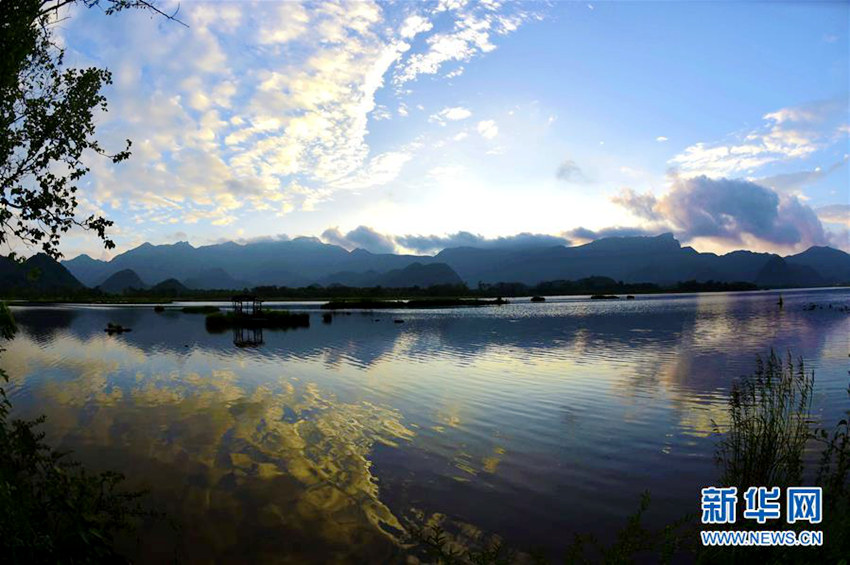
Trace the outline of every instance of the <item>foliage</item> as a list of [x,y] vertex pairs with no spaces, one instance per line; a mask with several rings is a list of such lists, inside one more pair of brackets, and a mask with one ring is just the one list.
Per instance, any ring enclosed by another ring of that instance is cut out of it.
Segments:
[[109,71],[92,67],[84,69],[64,68],[64,50],[54,42],[52,28],[57,12],[45,9],[45,3],[39,0],[23,0],[5,4],[0,13],[0,52],[4,53],[0,74],[0,224],[0,243],[8,243],[10,236],[28,245],[37,245],[48,255],[58,257],[59,237],[75,225],[95,232],[109,249],[115,246],[104,234],[111,222],[94,214],[81,221],[76,219],[78,181],[90,170],[83,162],[83,155],[89,151],[109,157],[115,164],[129,157],[129,139],[124,149],[109,156],[94,137],[96,111],[107,111],[106,99],[100,91],[112,81]]
[[75,226],[94,232],[108,249],[115,246],[105,233],[113,222],[93,214],[83,219],[76,218],[78,182],[90,170],[85,161],[88,154],[98,154],[117,164],[129,157],[130,139],[122,149],[112,154],[108,153],[94,137],[96,112],[107,112],[107,101],[101,90],[112,82],[111,72],[98,68],[69,68],[64,63],[64,50],[53,37],[53,30],[63,8],[73,4],[101,8],[107,15],[129,8],[147,9],[176,21],[174,17],[160,12],[153,3],[145,0],[16,0],[3,2],[0,12],[0,104],[0,244],[18,241],[27,246],[38,246],[50,257],[59,257],[58,247],[61,236]]
[[[4,561],[12,563],[43,563],[47,562],[92,563],[118,560],[120,556],[115,549],[116,535],[132,530],[136,520],[153,515],[141,506],[142,493],[119,490],[124,476],[114,472],[92,473],[45,443],[45,434],[36,428],[46,420],[44,416],[31,421],[10,418],[11,406],[4,389],[0,386],[0,509],[0,547]],[[3,303],[0,307],[0,328],[3,338],[10,339],[15,333],[14,320],[7,306]],[[0,370],[0,376],[7,382],[9,377]]]

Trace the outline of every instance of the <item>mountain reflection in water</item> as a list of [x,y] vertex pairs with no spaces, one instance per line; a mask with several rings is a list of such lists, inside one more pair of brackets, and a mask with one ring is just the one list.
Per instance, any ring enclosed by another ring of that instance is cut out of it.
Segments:
[[[502,535],[514,547],[541,547],[556,556],[574,530],[609,535],[635,507],[641,490],[654,492],[648,521],[670,520],[696,509],[699,488],[714,481],[712,420],[723,423],[730,380],[752,369],[755,356],[771,347],[801,355],[816,373],[817,407],[829,422],[844,408],[850,316],[829,309],[804,311],[804,304],[850,304],[848,290],[784,292],[784,309],[776,307],[776,293],[655,296],[625,302],[564,298],[537,304],[520,301],[501,307],[423,311],[386,311],[335,316],[331,324],[321,324],[317,305],[287,305],[310,310],[314,322],[309,329],[266,331],[257,347],[237,348],[233,333],[208,334],[202,316],[145,307],[14,307],[21,330],[0,358],[11,379],[8,389],[18,417],[46,414],[48,439],[90,466],[124,471],[133,486],[146,486],[178,530],[160,522],[141,532],[143,543],[131,550],[139,561],[156,561],[176,556],[187,561],[384,561],[402,558],[400,543],[407,521],[440,514],[457,525]],[[130,334],[112,337],[102,332],[108,321],[134,328]]]

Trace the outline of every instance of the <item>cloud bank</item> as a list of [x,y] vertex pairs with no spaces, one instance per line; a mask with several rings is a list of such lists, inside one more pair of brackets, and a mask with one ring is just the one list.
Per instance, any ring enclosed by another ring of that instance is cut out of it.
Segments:
[[340,246],[350,250],[359,248],[375,253],[411,252],[421,254],[432,254],[447,248],[460,247],[493,248],[515,248],[564,245],[570,245],[570,240],[565,237],[545,234],[521,233],[515,235],[490,238],[467,231],[461,231],[446,235],[395,235],[383,234],[368,226],[361,225],[344,234],[336,227],[326,229],[320,237],[324,242]]
[[336,227],[327,229],[322,233],[321,238],[324,242],[340,246],[348,250],[358,249],[363,249],[375,253],[392,253],[396,251],[396,246],[392,237],[381,234],[369,227],[362,225],[344,234]]
[[[376,149],[369,137],[370,121],[395,118],[387,107],[406,108],[407,97],[422,76],[439,75],[496,49],[499,41],[538,16],[520,3],[443,1],[426,4],[388,4],[366,0],[321,2],[259,2],[247,8],[238,4],[183,3],[179,15],[188,28],[130,12],[105,18],[95,10],[75,8],[59,32],[73,64],[107,66],[116,78],[108,93],[110,112],[100,117],[104,146],[122,146],[125,136],[134,140],[133,158],[118,168],[103,160],[91,161],[90,185],[83,196],[85,211],[100,211],[129,225],[196,224],[227,226],[259,212],[273,217],[299,210],[311,210],[345,192],[384,186],[396,179],[422,146],[414,134]],[[460,106],[450,106],[436,116],[442,122],[468,118],[472,112]],[[484,137],[493,137],[499,132],[495,122],[485,122],[478,129]],[[172,13],[179,4],[163,0],[162,11]]]
[[726,141],[718,143],[697,143],[686,148],[670,160],[669,164],[681,174],[687,176],[732,177],[754,174],[759,168],[772,164],[806,158],[818,151],[847,139],[847,98],[846,96],[795,107],[784,108],[764,115],[762,125],[757,128],[734,134]]
[[830,239],[815,211],[796,196],[779,193],[772,189],[744,179],[713,179],[706,176],[689,178],[675,178],[668,192],[659,198],[649,193],[639,194],[626,188],[612,200],[643,220],[667,226],[684,242],[704,238],[728,244],[739,244],[756,241],[773,248],[790,249],[802,249],[814,245],[827,245]]

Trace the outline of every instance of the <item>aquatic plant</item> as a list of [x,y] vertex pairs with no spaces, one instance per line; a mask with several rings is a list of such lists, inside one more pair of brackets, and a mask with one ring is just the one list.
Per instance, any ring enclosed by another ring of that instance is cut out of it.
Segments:
[[[729,426],[718,443],[716,457],[722,470],[721,481],[726,486],[737,486],[740,492],[751,486],[767,485],[784,487],[802,484],[803,456],[807,442],[812,435],[810,414],[815,373],[807,373],[802,358],[795,364],[789,352],[785,364],[772,349],[766,359],[757,357],[755,373],[733,383],[729,399]],[[721,429],[715,423],[715,431],[721,434]]]
[[182,308],[181,312],[189,314],[210,314],[220,312],[220,308],[215,306],[206,305],[204,306],[187,306]]

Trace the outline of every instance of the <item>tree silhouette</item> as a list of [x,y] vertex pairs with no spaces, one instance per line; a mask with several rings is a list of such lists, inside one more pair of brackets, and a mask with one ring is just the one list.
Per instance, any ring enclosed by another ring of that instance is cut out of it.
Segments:
[[175,14],[165,15],[151,3],[141,0],[17,0],[3,3],[0,13],[0,108],[0,244],[23,243],[26,247],[36,246],[51,257],[59,258],[59,239],[74,226],[95,232],[107,249],[115,246],[105,233],[112,221],[94,214],[81,219],[76,216],[78,182],[89,170],[82,160],[84,153],[93,152],[118,163],[130,157],[130,140],[116,152],[108,153],[95,138],[94,114],[96,110],[107,111],[107,102],[101,90],[112,80],[109,70],[92,67],[83,69],[67,68],[63,65],[64,51],[53,38],[53,28],[66,5],[74,4],[102,8],[107,15],[128,8],[148,9],[176,22]]

